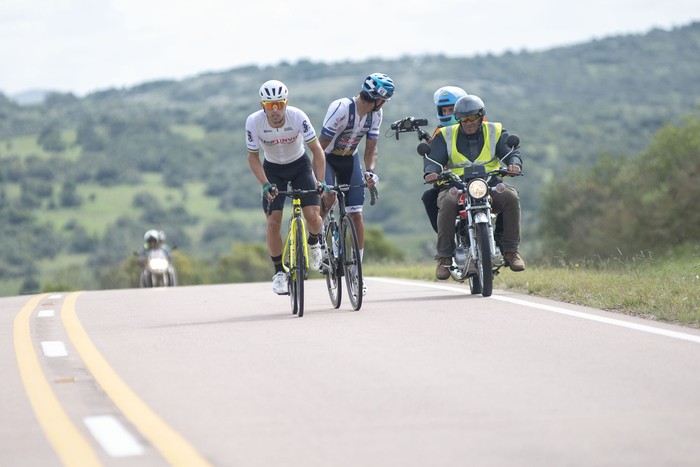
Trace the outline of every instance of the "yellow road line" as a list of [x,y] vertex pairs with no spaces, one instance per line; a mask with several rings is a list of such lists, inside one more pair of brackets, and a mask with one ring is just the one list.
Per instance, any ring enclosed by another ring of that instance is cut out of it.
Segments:
[[113,370],[91,341],[78,319],[75,310],[75,305],[80,292],[69,294],[64,301],[61,313],[61,317],[70,340],[82,358],[93,377],[125,416],[173,466],[211,466],[208,462],[178,433],[169,426],[139,398]]
[[43,373],[32,342],[30,322],[32,313],[39,302],[48,295],[44,294],[35,297],[28,301],[16,316],[14,322],[14,346],[20,374],[27,394],[36,416],[48,439],[53,448],[65,466],[84,466],[89,467],[101,465],[94,450],[89,443],[72,422],[60,404]]

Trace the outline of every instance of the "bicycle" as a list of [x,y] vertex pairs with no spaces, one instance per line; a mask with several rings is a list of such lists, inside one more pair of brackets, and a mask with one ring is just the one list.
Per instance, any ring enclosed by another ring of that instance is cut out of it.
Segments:
[[[325,276],[330,299],[335,309],[339,308],[342,300],[341,278],[345,277],[346,287],[353,310],[357,311],[361,308],[363,296],[363,280],[358,238],[353,220],[347,215],[345,203],[345,194],[352,187],[367,187],[366,183],[359,185],[350,185],[346,184],[334,186],[329,185],[328,189],[336,193],[337,197],[336,203],[339,208],[339,218],[336,222],[334,208],[329,209],[327,218],[324,222],[323,235],[321,241],[325,243],[325,255],[322,272]],[[370,188],[371,205],[375,204],[377,197],[376,188]]]
[[286,195],[292,197],[292,212],[289,223],[289,229],[286,239],[283,252],[282,266],[287,276],[292,313],[302,317],[304,313],[304,280],[308,279],[309,259],[308,245],[306,240],[308,233],[305,220],[302,214],[301,196],[307,194],[318,194],[318,190],[291,189],[287,191],[277,191],[278,195]]

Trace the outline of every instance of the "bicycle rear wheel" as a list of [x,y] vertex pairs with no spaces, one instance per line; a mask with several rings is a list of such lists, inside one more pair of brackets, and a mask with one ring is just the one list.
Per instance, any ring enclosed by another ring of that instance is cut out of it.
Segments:
[[349,216],[344,216],[341,221],[340,256],[342,262],[346,285],[350,301],[354,310],[359,310],[362,304],[363,295],[362,293],[363,285],[362,266],[360,258],[359,244],[355,227],[353,221]]
[[339,308],[342,300],[342,289],[339,271],[340,271],[338,253],[338,241],[339,235],[337,223],[334,218],[329,217],[329,221],[325,227],[324,234],[325,249],[324,270],[326,277],[327,288],[331,302],[334,308]]
[[299,218],[295,223],[296,235],[296,266],[294,269],[296,276],[294,281],[296,288],[297,313],[299,317],[302,317],[304,313],[304,282],[307,266],[304,251],[306,240],[304,237],[302,222]]

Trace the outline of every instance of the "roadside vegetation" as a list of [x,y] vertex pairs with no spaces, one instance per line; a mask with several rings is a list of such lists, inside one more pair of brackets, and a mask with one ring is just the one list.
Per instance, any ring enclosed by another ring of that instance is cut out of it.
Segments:
[[[515,273],[505,270],[497,276],[493,286],[497,289],[508,290],[629,315],[696,328],[700,328],[700,246],[685,248],[666,258],[654,258],[649,254],[642,253],[631,258],[617,258],[570,261],[559,259],[555,264],[529,263],[525,272]],[[434,281],[434,262],[419,264],[365,264],[364,275]],[[449,279],[441,283],[458,287],[463,286]],[[468,284],[464,284],[464,289],[468,291]]]

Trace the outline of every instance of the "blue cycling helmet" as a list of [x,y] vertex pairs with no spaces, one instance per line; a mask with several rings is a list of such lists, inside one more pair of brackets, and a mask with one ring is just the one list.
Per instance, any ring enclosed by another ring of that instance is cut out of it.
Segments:
[[373,73],[365,79],[361,90],[365,92],[373,99],[380,99],[389,100],[393,95],[395,88],[394,84],[391,78],[385,74],[381,73]]
[[466,91],[461,88],[454,86],[445,86],[436,90],[434,94],[434,100],[437,110],[437,116],[440,126],[446,126],[453,125],[458,123],[453,114],[447,115],[442,115],[442,108],[446,106],[454,106],[459,98],[467,95]]

